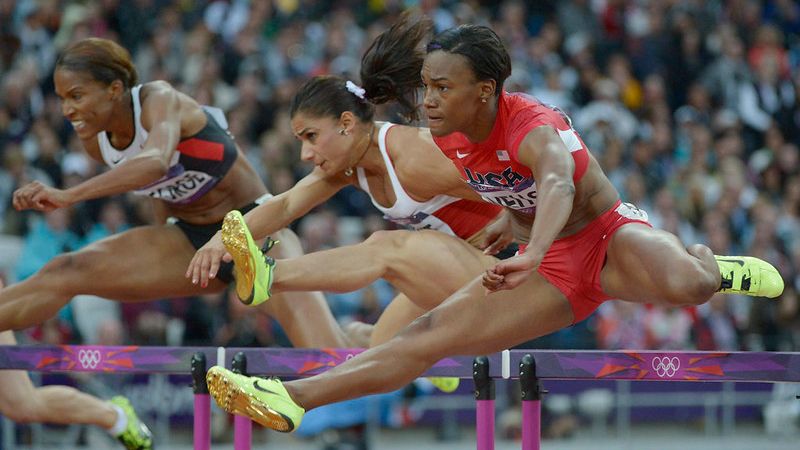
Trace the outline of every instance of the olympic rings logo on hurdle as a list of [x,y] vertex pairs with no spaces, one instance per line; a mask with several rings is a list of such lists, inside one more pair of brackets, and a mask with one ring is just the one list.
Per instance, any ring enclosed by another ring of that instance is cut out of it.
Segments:
[[102,359],[101,352],[98,350],[87,350],[83,349],[78,351],[78,360],[81,366],[85,369],[95,369],[100,363]]
[[661,357],[656,356],[652,360],[652,367],[656,372],[659,377],[666,377],[671,378],[676,374],[680,367],[680,361],[678,357],[665,356]]

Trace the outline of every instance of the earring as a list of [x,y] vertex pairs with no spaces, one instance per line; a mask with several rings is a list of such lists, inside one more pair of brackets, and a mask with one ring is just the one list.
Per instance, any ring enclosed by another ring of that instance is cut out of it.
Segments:
[[486,103],[487,102],[487,98],[483,97],[482,96],[481,101],[482,103]]
[[345,130],[347,129],[340,129],[339,132],[340,135],[345,136],[350,134]]

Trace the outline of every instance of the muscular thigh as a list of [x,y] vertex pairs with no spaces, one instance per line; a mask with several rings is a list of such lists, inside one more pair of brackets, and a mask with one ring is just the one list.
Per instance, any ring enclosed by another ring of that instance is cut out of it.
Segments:
[[651,302],[658,298],[659,286],[664,283],[665,270],[679,270],[675,265],[686,258],[687,253],[682,243],[671,233],[636,223],[630,223],[619,228],[614,234],[608,248],[606,263],[601,273],[601,284],[605,292],[615,298],[642,303]]
[[194,253],[194,249],[181,231],[174,225],[138,227],[109,237],[96,242],[79,251],[60,259],[60,266],[53,271],[64,273],[70,277],[72,282],[83,283],[78,289],[83,292],[114,300],[129,301],[142,301],[159,299],[167,297],[192,295],[222,290],[224,284],[215,280],[205,289],[193,284],[184,275],[189,262]]
[[479,276],[474,279],[438,306],[416,320],[400,334],[401,345],[411,348],[419,348],[422,355],[436,359],[452,354],[462,355],[491,353],[505,349],[537,337],[553,332],[571,324],[573,320],[571,308],[567,300],[560,291],[550,284],[538,273],[534,274],[514,290],[505,290],[486,295]]
[[390,261],[387,277],[397,289],[404,293],[417,307],[427,310],[434,308],[456,291],[497,262],[495,257],[485,255],[479,250],[462,240],[437,231],[425,230],[409,232],[395,232],[397,241],[387,252],[392,252],[388,257]]

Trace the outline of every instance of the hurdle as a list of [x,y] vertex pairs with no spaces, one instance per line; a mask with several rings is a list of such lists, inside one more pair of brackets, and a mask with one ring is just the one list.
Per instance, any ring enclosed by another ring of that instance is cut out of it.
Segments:
[[[476,413],[476,438],[478,450],[494,450],[494,379],[519,379],[522,399],[522,450],[540,450],[540,416],[543,380],[610,380],[696,382],[777,382],[800,383],[800,353],[780,352],[698,352],[626,351],[568,351],[515,349],[478,357],[457,356],[443,359],[425,372],[423,376],[447,376],[472,379],[475,383]],[[210,450],[210,401],[205,379],[208,360],[242,373],[290,378],[307,377],[326,371],[359,354],[364,349],[319,349],[107,346],[56,346],[19,345],[0,347],[0,368],[44,372],[151,373],[192,375],[194,399],[194,420],[193,441],[195,450]],[[235,419],[234,446],[235,450],[249,450],[252,422],[244,417]],[[511,361],[518,362],[518,372],[511,374]],[[234,358],[227,360],[227,354],[233,354]]]

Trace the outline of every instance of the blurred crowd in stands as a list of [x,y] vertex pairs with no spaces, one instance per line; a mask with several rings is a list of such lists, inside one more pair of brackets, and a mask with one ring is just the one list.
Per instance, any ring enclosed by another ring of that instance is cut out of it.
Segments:
[[[360,57],[370,42],[408,7],[419,7],[442,30],[463,23],[488,24],[505,40],[515,67],[505,89],[527,92],[565,111],[624,199],[648,211],[653,224],[677,234],[686,244],[705,243],[717,254],[750,254],[771,261],[786,278],[786,291],[778,300],[720,297],[696,309],[670,309],[609,302],[584,323],[528,344],[540,347],[735,350],[800,350],[800,149],[800,4],[794,0],[558,0],[457,1],[443,0],[84,0],[0,0],[0,275],[10,282],[27,278],[55,255],[150,220],[149,204],[131,196],[97,200],[45,214],[14,210],[10,202],[13,190],[35,179],[60,187],[73,185],[106,169],[84,154],[53,93],[52,70],[59,51],[73,41],[92,35],[115,39],[131,51],[142,81],[165,79],[200,102],[224,109],[233,134],[273,193],[283,192],[311,169],[299,160],[299,146],[289,127],[288,105],[296,89],[307,77],[326,73],[345,74],[358,83]],[[278,326],[266,314],[253,314],[228,293],[139,304],[118,304],[91,297],[78,298],[54,319],[28,333],[31,338],[46,342],[256,346],[289,345]],[[388,227],[363,194],[347,189],[294,225],[308,252],[359,241],[374,231]],[[391,286],[381,282],[356,293],[327,296],[338,319],[373,321],[393,295]],[[382,118],[396,120],[391,108],[381,109]]]

